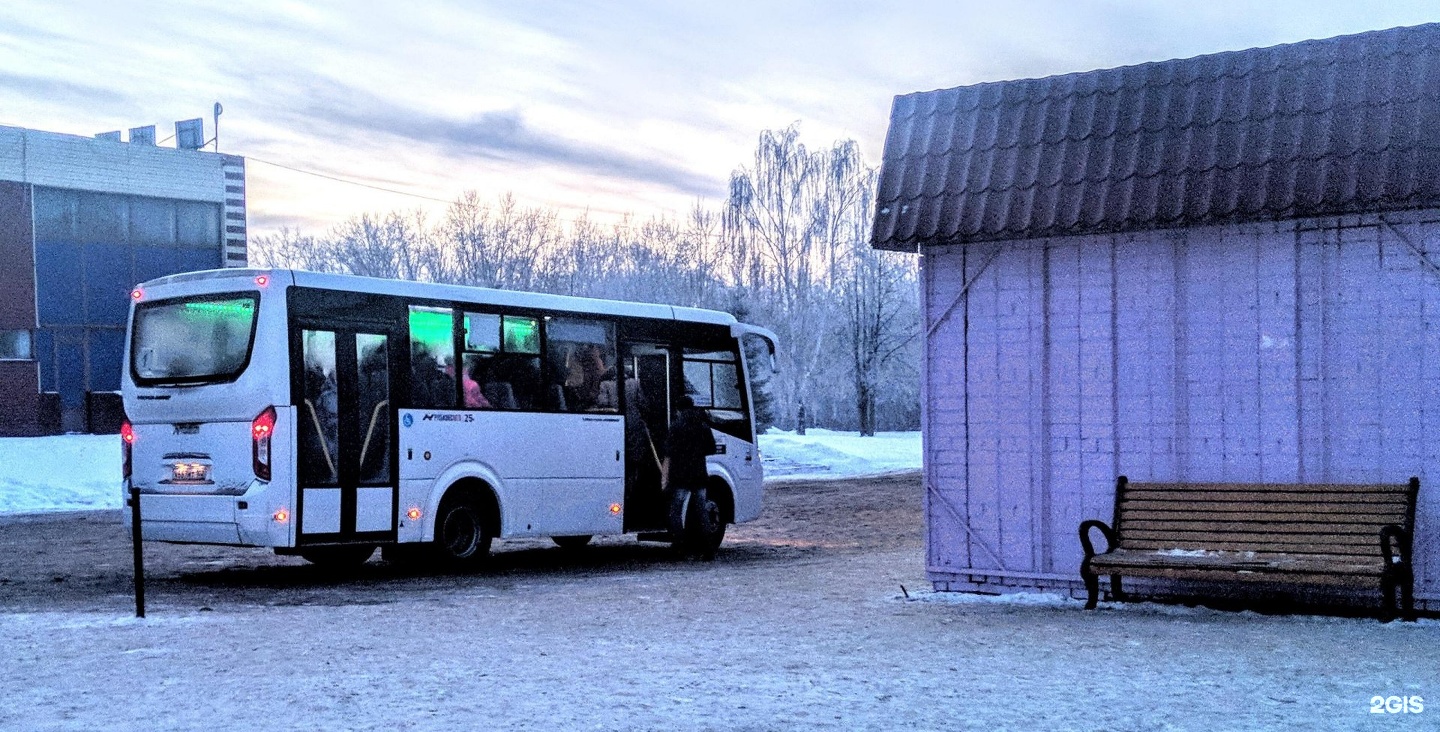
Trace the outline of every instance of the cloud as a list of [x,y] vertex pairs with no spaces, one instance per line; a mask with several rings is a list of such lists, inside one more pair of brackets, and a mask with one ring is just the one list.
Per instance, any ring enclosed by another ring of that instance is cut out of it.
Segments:
[[330,137],[341,132],[354,141],[381,134],[410,144],[431,147],[447,155],[502,161],[524,165],[552,165],[594,175],[658,185],[692,196],[714,196],[723,193],[723,179],[702,175],[679,165],[610,148],[594,146],[528,125],[520,110],[498,110],[457,118],[396,103],[363,90],[317,76],[304,85],[303,103],[289,107],[293,125],[309,127],[314,134]]
[[43,99],[50,103],[83,105],[86,109],[98,105],[130,104],[133,100],[129,96],[111,89],[70,81],[38,76],[18,74],[0,70],[0,94],[14,94],[27,98]]

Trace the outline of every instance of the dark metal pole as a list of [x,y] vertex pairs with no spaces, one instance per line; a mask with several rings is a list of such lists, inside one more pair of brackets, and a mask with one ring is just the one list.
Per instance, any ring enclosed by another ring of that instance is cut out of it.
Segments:
[[139,488],[132,486],[130,490],[132,542],[134,569],[134,580],[136,611],[136,617],[145,618],[144,571],[142,545],[140,495]]

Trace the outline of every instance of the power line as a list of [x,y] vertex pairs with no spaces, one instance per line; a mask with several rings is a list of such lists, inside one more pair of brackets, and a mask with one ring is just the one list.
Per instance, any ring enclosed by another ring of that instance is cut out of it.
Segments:
[[247,154],[244,159],[280,168],[333,181],[409,197],[446,204],[454,203],[453,201],[375,185],[303,169],[258,158]]
[[[333,181],[380,191],[449,205],[455,203],[455,200],[442,199],[406,191],[378,186],[351,179],[321,173],[263,159],[248,155],[242,156],[247,160]],[[573,225],[589,218],[580,219],[562,216],[552,207],[545,207],[546,211],[552,215],[557,221]],[[711,238],[719,235],[712,233],[706,237]],[[682,220],[684,216],[677,216],[676,220]],[[629,218],[628,213],[621,218]]]

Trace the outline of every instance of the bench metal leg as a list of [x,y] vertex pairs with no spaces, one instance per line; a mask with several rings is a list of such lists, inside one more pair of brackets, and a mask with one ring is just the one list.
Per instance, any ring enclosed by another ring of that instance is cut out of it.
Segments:
[[1122,602],[1126,600],[1126,596],[1122,589],[1121,576],[1113,573],[1110,577],[1111,590],[1112,598],[1118,602]]
[[1088,567],[1082,567],[1082,576],[1088,595],[1085,609],[1092,610],[1096,608],[1098,602],[1099,588],[1099,577],[1095,574],[1091,572]]
[[1407,565],[1405,573],[1400,579],[1401,605],[1401,619],[1408,622],[1414,622],[1417,618],[1414,609],[1413,586],[1413,573]]
[[1389,622],[1394,619],[1397,607],[1397,583],[1392,575],[1387,574],[1381,578],[1381,605],[1379,617],[1382,622]]

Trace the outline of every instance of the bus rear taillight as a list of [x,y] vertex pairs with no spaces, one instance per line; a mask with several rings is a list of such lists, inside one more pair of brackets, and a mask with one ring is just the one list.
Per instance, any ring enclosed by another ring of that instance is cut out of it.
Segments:
[[254,473],[258,479],[267,481],[271,480],[271,444],[277,419],[275,408],[271,406],[262,411],[252,422],[252,452]]
[[122,475],[124,479],[130,479],[132,475],[132,461],[133,445],[135,438],[135,434],[132,424],[126,419],[122,421],[120,433],[122,444]]

